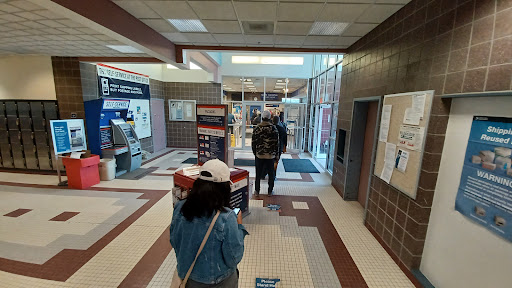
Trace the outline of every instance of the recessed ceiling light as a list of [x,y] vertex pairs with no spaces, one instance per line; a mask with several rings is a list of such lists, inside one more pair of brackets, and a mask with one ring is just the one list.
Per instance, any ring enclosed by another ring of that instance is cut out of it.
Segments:
[[193,62],[190,62],[190,69],[195,70],[202,70],[202,68],[198,66],[198,65]]
[[145,53],[131,46],[127,45],[106,45],[107,47],[115,50],[122,53]]
[[277,80],[277,82],[283,82],[283,80]]
[[167,64],[167,69],[178,69],[178,68],[170,64]]
[[168,20],[178,31],[183,32],[208,32],[206,28],[200,20],[194,19],[168,19]]
[[312,26],[309,35],[341,35],[346,28],[348,27],[349,23],[337,22],[315,22]]
[[273,90],[273,92],[280,92],[282,90]]
[[277,83],[275,84],[276,88],[278,86],[284,86],[287,84],[283,83]]

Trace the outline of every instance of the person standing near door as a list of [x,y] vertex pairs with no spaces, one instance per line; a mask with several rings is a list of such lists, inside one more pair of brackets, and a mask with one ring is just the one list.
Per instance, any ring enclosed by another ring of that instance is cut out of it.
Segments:
[[280,117],[276,115],[276,116],[273,117],[273,121],[272,121],[274,125],[277,129],[279,134],[279,148],[278,155],[276,159],[274,167],[274,172],[275,170],[274,176],[276,176],[277,168],[281,155],[285,151],[287,143],[287,134],[286,129],[280,120]]
[[264,171],[268,172],[269,177],[268,184],[268,195],[271,196],[273,192],[275,175],[274,170],[274,162],[279,154],[279,133],[276,127],[270,122],[272,117],[270,111],[264,111],[261,115],[262,122],[255,127],[252,137],[252,149],[255,156],[256,173],[255,196],[259,196],[260,188],[260,184]]

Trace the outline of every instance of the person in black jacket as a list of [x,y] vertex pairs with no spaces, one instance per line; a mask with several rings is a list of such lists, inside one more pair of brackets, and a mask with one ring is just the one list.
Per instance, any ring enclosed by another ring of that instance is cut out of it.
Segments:
[[287,144],[287,133],[286,129],[281,121],[279,116],[274,116],[273,119],[273,123],[276,128],[277,128],[279,136],[279,146],[278,157],[276,158],[276,162],[274,166],[274,176],[276,175],[278,163],[281,157],[281,155],[285,150],[285,148]]
[[262,122],[255,127],[252,136],[252,150],[255,156],[256,173],[255,196],[259,196],[260,188],[260,184],[264,171],[268,172],[269,178],[268,195],[271,196],[273,192],[274,184],[274,161],[279,155],[279,133],[276,127],[271,122],[271,115],[270,111],[264,111],[261,115]]

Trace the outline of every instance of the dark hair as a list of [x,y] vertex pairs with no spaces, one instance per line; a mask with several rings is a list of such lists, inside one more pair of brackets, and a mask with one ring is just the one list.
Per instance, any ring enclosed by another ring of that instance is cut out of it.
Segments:
[[188,221],[192,221],[196,217],[200,218],[203,217],[210,217],[216,210],[225,211],[224,207],[230,208],[231,187],[229,182],[218,183],[200,179],[197,179],[194,183],[192,189],[189,193],[187,199],[183,205],[181,212]]
[[273,124],[275,125],[279,124],[280,120],[279,115],[278,117],[277,115],[273,117]]

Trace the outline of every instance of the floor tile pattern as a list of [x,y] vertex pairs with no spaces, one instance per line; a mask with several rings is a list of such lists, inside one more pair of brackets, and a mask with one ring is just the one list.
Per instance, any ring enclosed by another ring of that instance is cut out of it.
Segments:
[[21,209],[17,209],[4,215],[3,216],[16,218],[21,216],[33,210],[31,209],[27,209],[19,208]]
[[68,220],[81,213],[79,212],[73,212],[67,211],[60,214],[49,220],[50,221],[61,221],[63,222]]

